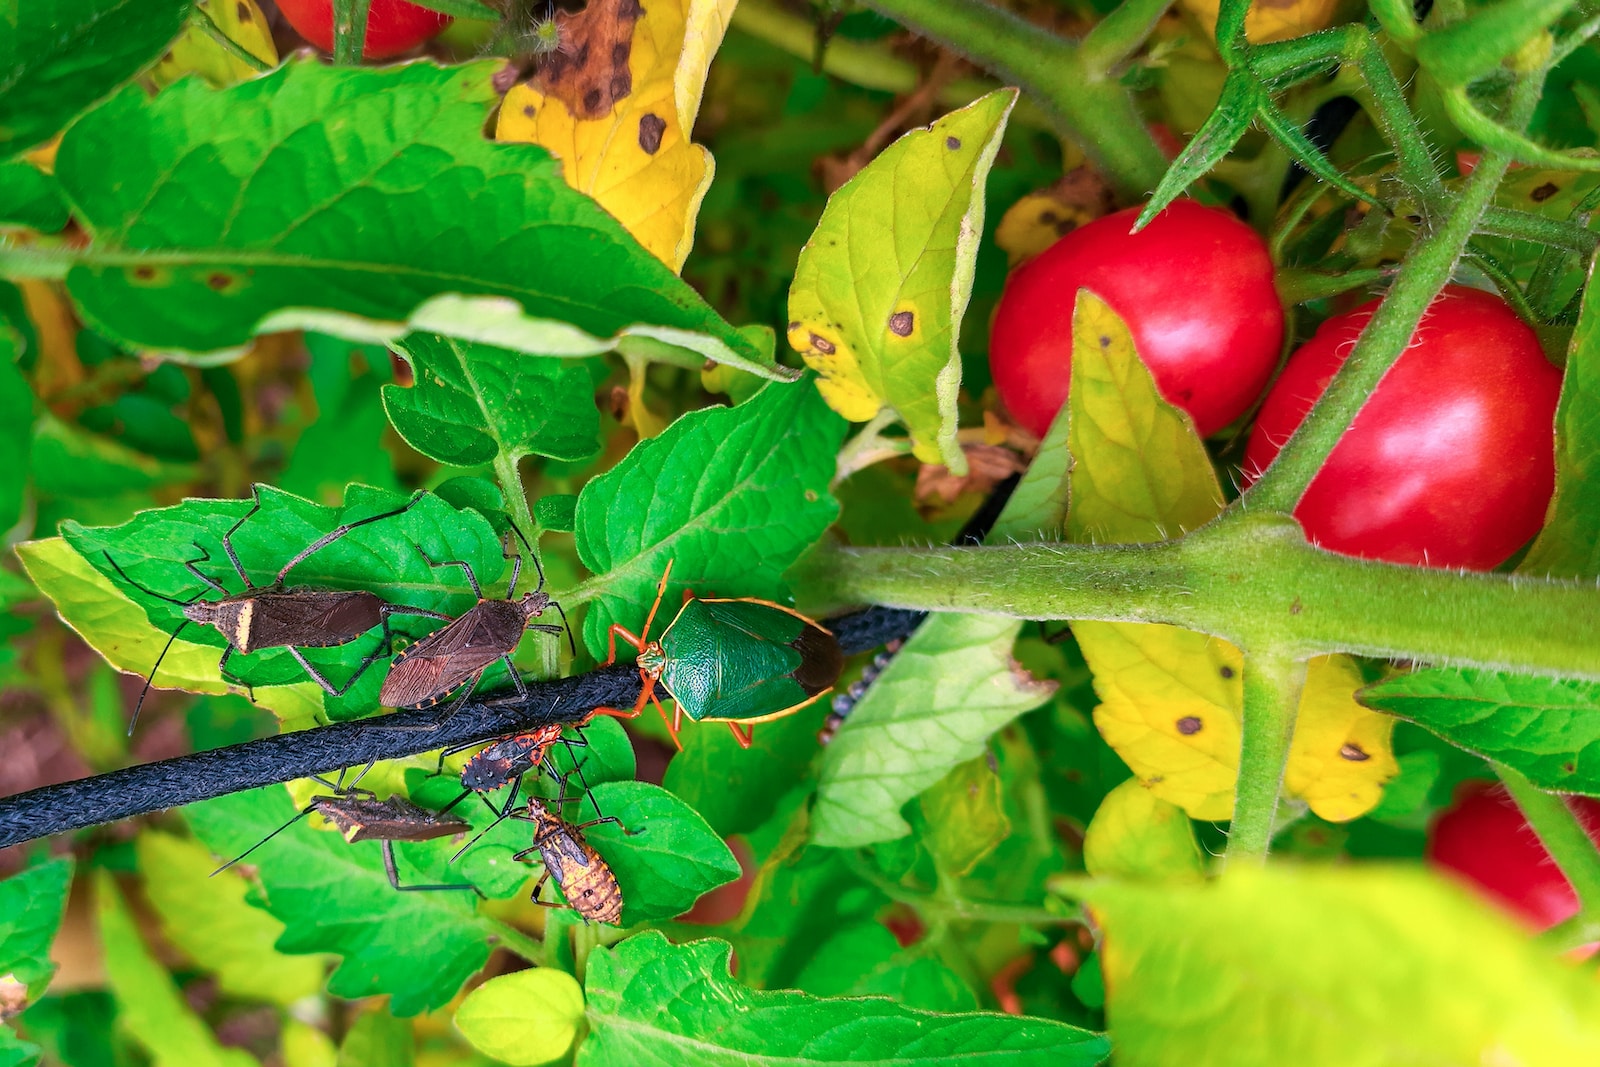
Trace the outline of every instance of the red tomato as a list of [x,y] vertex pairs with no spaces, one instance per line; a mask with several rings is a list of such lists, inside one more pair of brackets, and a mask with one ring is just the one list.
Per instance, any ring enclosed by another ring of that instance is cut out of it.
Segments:
[[[1504,561],[1540,529],[1555,485],[1553,420],[1562,374],[1546,360],[1535,334],[1498,295],[1451,285],[1431,305],[1413,338],[1314,479],[1294,512],[1311,541],[1335,552],[1408,564],[1489,569]],[[1262,407],[1245,455],[1247,477],[1264,470],[1327,386],[1377,305],[1377,300],[1327,321],[1291,358]]]
[[[362,57],[369,59],[383,58],[406,52],[437,35],[451,23],[451,17],[401,0],[371,0]],[[333,0],[278,0],[278,8],[297,33],[322,51],[331,52],[334,45],[333,22]]]
[[1278,358],[1283,335],[1283,313],[1273,282],[1273,267],[1265,244],[1254,231],[1227,212],[1180,200],[1169,206],[1138,234],[1129,234],[1140,208],[1113,213],[1073,230],[1010,275],[993,319],[989,356],[994,381],[1005,406],[1022,426],[1042,437],[1067,395],[1070,365],[1071,321],[1076,292],[1086,287],[1104,300],[1128,323],[1141,356],[1162,396],[1191,415],[1201,435],[1210,435],[1239,417],[1264,389]]
[[[1579,908],[1575,893],[1504,788],[1477,782],[1468,784],[1454,806],[1437,818],[1428,833],[1427,858],[1432,865],[1458,874],[1489,897],[1543,930],[1574,915]],[[1593,839],[1600,843],[1600,802],[1586,797],[1568,797],[1568,801]]]

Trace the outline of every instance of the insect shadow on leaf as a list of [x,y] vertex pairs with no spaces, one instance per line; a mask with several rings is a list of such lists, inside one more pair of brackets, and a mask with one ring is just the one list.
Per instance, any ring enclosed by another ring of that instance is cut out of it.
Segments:
[[[368,590],[291,589],[285,584],[291,571],[308,557],[359,528],[406,512],[422,498],[420,492],[400,507],[338,526],[289,558],[269,585],[257,586],[249,578],[232,543],[232,537],[262,507],[259,484],[252,489],[252,507],[221,536],[222,548],[245,589],[232,595],[221,582],[199,569],[199,564],[211,561],[210,553],[196,541],[200,556],[184,562],[184,567],[207,587],[185,601],[164,595],[135,582],[107,551],[104,557],[122,580],[148,597],[181,607],[185,620],[170,635],[145,681],[129,723],[128,734],[132,736],[142,707],[161,664],[177,637],[191,623],[212,626],[228,641],[218,663],[218,674],[226,681],[250,689],[250,685],[226,669],[231,656],[271,648],[287,648],[300,666],[328,693],[336,698],[347,692],[377,659],[393,651],[389,620],[392,614],[410,614],[444,620],[450,617],[429,610],[391,604]],[[342,687],[333,685],[303,654],[301,648],[327,648],[349,643],[375,627],[382,627],[384,640],[365,657]],[[218,600],[202,600],[208,590],[222,594]]]
[[[537,588],[517,599],[515,591],[521,570],[522,556],[506,552],[506,558],[512,560],[512,571],[505,599],[486,599],[470,563],[462,560],[435,561],[419,545],[416,549],[431,568],[460,567],[478,601],[472,609],[396,654],[380,691],[379,702],[390,707],[409,709],[433,706],[461,687],[462,691],[444,718],[426,727],[393,727],[397,729],[436,730],[463,706],[486,670],[496,662],[504,662],[521,699],[527,699],[527,690],[511,658],[526,629],[557,635],[565,632],[574,655],[575,643],[563,609],[544,592],[546,577],[526,537],[513,523],[511,528],[527,547],[539,579]],[[562,616],[561,626],[532,622],[551,606]]]
[[347,787],[344,783],[345,772],[341,771],[337,781],[331,782],[319,776],[312,776],[313,780],[333,791],[333,795],[314,797],[304,808],[244,852],[212,871],[213,876],[237,864],[311,812],[316,812],[335,825],[349,843],[375,839],[381,842],[384,867],[389,882],[396,891],[468,890],[479,893],[475,886],[464,883],[413,885],[400,885],[393,845],[394,841],[425,841],[469,832],[470,824],[446,813],[427,810],[402,797],[393,796],[380,801],[372,790],[359,788],[359,783],[375,764],[369,762]]

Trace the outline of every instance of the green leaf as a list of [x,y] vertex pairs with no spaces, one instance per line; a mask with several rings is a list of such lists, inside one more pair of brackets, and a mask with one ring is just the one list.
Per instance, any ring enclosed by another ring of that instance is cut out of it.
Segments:
[[1204,877],[1205,865],[1188,818],[1181,808],[1155,797],[1141,781],[1132,777],[1113,789],[1102,801],[1086,831],[1083,846],[1084,866],[1094,877],[1160,881],[1195,881]]
[[1595,270],[1592,264],[1577,326],[1570,343],[1556,418],[1556,490],[1542,531],[1518,569],[1521,573],[1585,579],[1600,576],[1600,285],[1595,284]]
[[0,883],[0,982],[17,982],[26,987],[25,1001],[41,994],[57,968],[48,955],[64,915],[74,865],[70,859],[56,859],[27,869]]
[[576,362],[524,355],[510,350],[469,343],[441,335],[413,333],[394,343],[413,366],[416,384],[408,389],[394,384],[383,386],[384,407],[398,432],[417,450],[440,462],[457,466],[477,466],[498,460],[511,464],[529,453],[565,460],[585,459],[598,451],[599,413],[593,401],[591,379],[587,368]]
[[922,841],[934,856],[940,872],[964,877],[1011,833],[1011,823],[1005,812],[1000,778],[986,754],[957,766],[919,797],[919,803],[927,825]]
[[961,365],[957,342],[973,283],[978,239],[983,230],[985,184],[1018,92],[1005,88],[899,138],[830,198],[819,223],[799,258],[789,298],[789,342],[822,377],[820,388],[829,405],[850,421],[867,421],[889,406],[911,431],[916,458],[965,474],[966,460],[956,440]]
[[1222,496],[1213,466],[1188,416],[1161,399],[1124,321],[1096,295],[1080,289],[1073,313],[1072,379],[1069,391],[1071,474],[1071,508],[1066,521],[1070,540],[1096,542],[1150,542],[1175,537],[1212,519],[1222,507]]
[[1591,974],[1564,961],[1466,890],[1418,868],[1277,866],[1231,871],[1218,882],[1186,885],[1097,882],[1082,891],[1104,933],[1106,1006],[1118,1067],[1201,1063],[1246,1067],[1314,1067],[1510,1064],[1555,1067],[1600,1061],[1600,991]]
[[191,1011],[170,975],[150,954],[140,938],[133,918],[123,901],[109,872],[102,869],[94,874],[95,903],[105,963],[106,980],[118,1005],[118,1024],[148,1052],[155,1067],[255,1067],[256,1060],[243,1050],[224,1048],[197,1015]]
[[782,598],[787,592],[780,576],[839,515],[829,487],[846,424],[830,412],[809,380],[789,386],[769,386],[751,401],[734,408],[711,408],[685,414],[655,439],[639,442],[615,468],[585,484],[578,501],[576,539],[580,560],[599,577],[600,592],[584,621],[585,642],[596,659],[605,657],[608,626],[619,621],[637,633],[655,596],[658,581],[670,560],[674,567],[658,626],[669,622],[686,587],[704,595]]
[[901,947],[888,929],[878,922],[862,922],[839,931],[819,947],[794,984],[798,989],[816,996],[888,996],[909,1008],[946,1013],[977,1011],[978,1003],[974,993],[951,968],[922,949]]
[[35,400],[31,387],[17,364],[21,337],[0,318],[0,530],[8,530],[17,524],[21,516],[31,463]]
[[[266,909],[287,927],[276,948],[285,953],[335,953],[345,958],[328,983],[329,992],[348,999],[388,993],[394,1013],[407,1016],[444,1005],[489,958],[491,932],[474,916],[475,895],[469,892],[395,892],[384,874],[379,841],[347,843],[338,833],[315,829],[301,818],[249,857],[265,892]],[[283,787],[274,786],[221,797],[183,809],[192,830],[217,857],[232,859],[287,822],[296,811]],[[459,842],[444,840],[395,844],[401,884],[450,883],[461,879],[446,863]]]
[[495,1060],[517,1067],[528,1067],[551,1062],[565,1055],[576,1039],[578,1027],[584,1018],[584,993],[577,980],[565,972],[543,966],[493,978],[469,993],[454,1015],[455,1026],[475,1049]]
[[904,836],[911,829],[899,813],[904,803],[941,779],[953,766],[981,755],[986,738],[1021,714],[1045,702],[1056,690],[1056,683],[1036,680],[1012,660],[1011,650],[1022,622],[997,616],[953,615],[934,619],[919,628],[858,703],[841,731],[825,750],[812,820],[815,843],[833,847],[853,847]]
[[1600,796],[1600,683],[1520,675],[1497,671],[1438,668],[1402,675],[1360,690],[1356,696],[1363,705],[1411,720],[1453,744],[1516,769],[1542,789]]
[[336,1067],[411,1067],[415,1058],[413,1029],[410,1024],[380,1008],[363,1012],[351,1028],[338,1052]]
[[1216,104],[1200,128],[1169,167],[1136,222],[1136,229],[1144,227],[1194,183],[1207,174],[1230,152],[1248,130],[1263,94],[1255,75],[1246,68],[1228,74]]
[[[419,548],[435,561],[460,560],[469,563],[488,593],[506,566],[500,541],[489,523],[475,510],[458,511],[431,494],[423,494],[404,513],[356,528],[307,558],[288,577],[291,587],[334,589],[368,589],[392,603],[458,615],[477,602],[458,567],[431,567]],[[249,500],[191,499],[175,506],[142,512],[120,527],[88,528],[69,521],[61,526],[67,542],[91,566],[145,612],[151,625],[134,670],[148,672],[162,644],[184,621],[180,608],[127,583],[110,561],[147,590],[181,600],[203,592],[207,600],[217,599],[183,564],[205,555],[199,569],[235,592],[243,587],[221,543],[221,537],[252,508]],[[290,558],[341,524],[401,507],[408,498],[361,486],[350,486],[343,509],[328,508],[262,485],[260,509],[232,535],[232,545],[246,573],[256,585],[269,584]],[[307,682],[307,675],[286,649],[278,648],[231,656],[227,669],[253,686],[277,686]],[[348,644],[305,653],[333,685],[343,685],[365,657],[381,644],[382,632],[376,629]],[[374,668],[340,699],[314,688],[333,718],[346,719],[375,711],[383,670]],[[215,628],[190,625],[182,631],[185,638],[221,651],[227,642]],[[390,622],[396,633],[413,635],[435,628],[433,620],[397,615]],[[59,591],[34,576],[41,589],[65,611],[81,589]],[[220,680],[214,659],[202,680]],[[95,644],[108,658],[114,649]]]
[[79,112],[155,60],[182,29],[191,5],[190,0],[0,0],[0,157],[9,156],[50,138]]
[[234,996],[287,1006],[322,989],[325,961],[312,955],[286,956],[272,947],[284,930],[283,924],[246,901],[248,887],[241,879],[210,877],[218,864],[208,851],[194,841],[149,829],[134,840],[147,899],[160,917],[165,938],[202,968],[216,975],[220,991]]
[[67,274],[67,287],[95,329],[133,346],[206,356],[241,346],[255,334],[304,326],[364,341],[391,342],[413,328],[549,355],[593,355],[616,346],[615,335],[694,364],[710,357],[773,377],[785,377],[662,263],[639,247],[614,219],[562,180],[557,162],[541,147],[486,141],[480,130],[495,99],[490,61],[445,69],[423,62],[367,70],[302,61],[221,91],[188,78],[151,100],[139,89],[124,91],[76,123],[60,147],[55,173],[94,242]]
[[19,1039],[10,1026],[0,1023],[0,1067],[27,1067],[38,1062],[43,1050],[38,1045]]
[[576,512],[578,496],[574,494],[550,494],[539,498],[535,503],[534,510],[535,519],[545,530],[555,532],[573,532],[576,528]]
[[55,179],[28,162],[19,160],[0,164],[0,222],[29,227],[45,233],[58,233],[68,221],[68,209]]
[[1499,0],[1441,26],[1433,27],[1419,38],[1415,50],[1416,58],[1433,77],[1446,86],[1464,85],[1491,72],[1506,58],[1534,39],[1573,6],[1573,0]]
[[624,900],[623,925],[673,917],[689,909],[703,893],[737,879],[742,872],[737,859],[701,816],[675,795],[653,784],[635,781],[612,781],[595,785],[579,809],[582,822],[595,817],[596,810],[620,821],[593,826],[584,831],[585,838],[603,856],[617,878]]
[[675,946],[654,930],[590,955],[586,981],[590,1035],[579,1048],[578,1067],[597,1067],[604,1064],[693,1063],[700,1067],[750,1067],[803,1063],[839,1063],[929,1067],[936,1065],[1028,1067],[1089,1067],[1100,1062],[1109,1048],[1099,1035],[1054,1021],[985,1013],[943,1015],[913,1010],[876,997],[828,999],[791,991],[773,992],[751,990],[729,976],[729,946],[725,941],[703,940]]
[[35,425],[31,464],[33,477],[39,491],[50,495],[96,498],[194,480],[197,473],[193,466],[155,460],[113,439],[88,432],[45,413]]

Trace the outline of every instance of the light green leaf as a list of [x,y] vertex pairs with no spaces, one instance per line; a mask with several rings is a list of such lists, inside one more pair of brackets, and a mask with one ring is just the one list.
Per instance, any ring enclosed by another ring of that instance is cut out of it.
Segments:
[[1525,676],[1497,671],[1437,668],[1398,676],[1360,690],[1356,698],[1365,706],[1409,719],[1445,740],[1484,757],[1513,767],[1542,789],[1600,796],[1600,684],[1575,680]]
[[67,275],[67,286],[86,319],[101,333],[135,347],[221,359],[260,332],[304,327],[363,341],[394,341],[410,327],[547,355],[595,354],[629,338],[663,358],[720,360],[773,377],[785,377],[669,269],[638,245],[611,216],[563,182],[557,162],[539,146],[489,142],[480,131],[494,99],[491,61],[441,69],[427,61],[368,70],[297,60],[263,77],[217,91],[189,78],[150,99],[137,88],[120,93],[76,123],[59,148],[55,169],[63,190],[94,238]]
[[410,334],[394,343],[415,370],[415,386],[384,385],[382,392],[385,410],[398,431],[415,449],[440,462],[457,466],[477,466],[497,460],[513,463],[529,453],[567,460],[585,459],[598,451],[599,413],[592,401],[593,387],[588,369],[577,362],[528,356],[504,349],[469,343],[437,334]]
[[769,386],[751,401],[734,408],[713,407],[683,415],[657,438],[638,443],[616,467],[586,483],[578,501],[576,540],[580,560],[598,577],[598,597],[585,618],[584,641],[596,659],[606,656],[608,626],[619,621],[638,633],[669,560],[674,566],[658,627],[669,622],[687,587],[703,595],[782,598],[787,592],[780,575],[838,516],[838,506],[829,489],[846,424],[828,410],[809,379],[792,385]]
[[337,1067],[338,1050],[328,1036],[318,1028],[290,1017],[286,1019],[280,1038],[279,1045],[285,1067]]
[[1204,878],[1205,864],[1188,818],[1181,808],[1158,798],[1137,778],[1130,778],[1111,791],[1102,801],[1086,831],[1082,852],[1086,869],[1096,877],[1159,881],[1192,881]]
[[351,1028],[339,1050],[336,1067],[411,1067],[415,1059],[414,1038],[411,1025],[380,1008],[363,1012]]
[[42,1051],[38,1045],[19,1039],[10,1025],[0,1024],[0,1067],[29,1067],[39,1061]]
[[[345,958],[328,983],[329,993],[348,998],[388,993],[392,1012],[408,1016],[446,1004],[489,957],[491,933],[474,915],[476,896],[470,892],[395,892],[384,873],[379,841],[348,843],[337,833],[316,829],[301,818],[248,857],[265,891],[265,906],[286,928],[276,947],[286,953],[337,953]],[[287,822],[296,811],[283,787],[274,786],[221,797],[185,808],[183,814],[198,837],[220,858],[233,859]],[[462,880],[447,864],[449,855],[462,843],[443,839],[394,845],[402,884],[444,884]]]
[[27,869],[0,883],[0,982],[19,983],[25,987],[24,1002],[40,995],[56,969],[49,953],[63,917],[74,866],[70,859],[56,859]]
[[1543,530],[1517,570],[1522,573],[1558,577],[1600,577],[1600,285],[1595,284],[1595,269],[1592,264],[1577,326],[1570,343],[1556,418],[1556,487]]
[[240,878],[211,878],[218,862],[208,851],[194,841],[149,829],[136,838],[135,845],[144,879],[145,895],[161,919],[164,937],[202,968],[216,975],[220,991],[235,996],[288,1006],[321,990],[324,981],[324,961],[316,956],[287,956],[272,947],[284,930],[283,924],[246,901],[248,887]]
[[952,766],[980,755],[986,738],[1019,715],[1045,702],[1056,690],[1056,683],[1036,680],[1011,658],[1011,648],[1022,625],[1018,620],[982,615],[952,615],[931,620],[918,629],[853,710],[846,725],[824,752],[816,803],[812,813],[814,842],[830,847],[853,847],[903,836],[911,829],[899,813],[904,803],[941,779]]
[[467,996],[454,1015],[455,1026],[477,1051],[514,1067],[532,1067],[559,1059],[571,1048],[584,1017],[584,993],[577,980],[565,972],[543,966],[490,979]]
[[927,826],[921,839],[934,857],[941,872],[962,877],[994,850],[1011,832],[1011,823],[1004,810],[1001,779],[986,754],[958,765],[918,798]]
[[24,160],[0,163],[0,222],[29,227],[45,233],[58,233],[68,221],[68,210],[54,177]]
[[222,1046],[200,1018],[191,1011],[169,974],[150,954],[140,938],[132,916],[122,900],[109,871],[96,871],[94,883],[96,910],[104,954],[107,983],[118,1005],[118,1023],[148,1052],[155,1067],[253,1067],[257,1063],[247,1052]]
[[790,991],[775,992],[751,990],[730,977],[728,943],[710,939],[672,946],[661,933],[652,931],[590,956],[586,981],[590,1035],[579,1048],[577,1067],[623,1064],[693,1063],[698,1067],[757,1067],[805,1064],[864,1064],[900,1067],[1089,1067],[1100,1062],[1109,1048],[1099,1035],[1054,1021],[986,1013],[944,1015],[916,1011],[876,997],[828,999]]
[[979,1004],[974,993],[954,971],[923,948],[902,948],[887,928],[877,921],[856,923],[839,931],[818,947],[795,982],[796,988],[816,996],[888,996],[909,1008],[947,1013],[976,1011]]
[[799,259],[789,300],[789,342],[822,377],[820,388],[829,405],[850,421],[868,421],[886,406],[893,408],[912,433],[916,458],[965,474],[966,460],[956,441],[960,360],[957,341],[972,287],[978,239],[982,232],[986,180],[1018,92],[1001,89],[898,139],[833,195]]
[[1399,1067],[1403,1065],[1561,1067],[1600,1061],[1600,989],[1591,972],[1562,960],[1468,891],[1418,868],[1277,866],[1229,871],[1219,882],[1190,885],[1090,884],[1081,891],[1104,932],[1106,1011],[1119,1067],[1166,1067],[1173,1064],[1250,1067]]
[[49,139],[79,112],[155,60],[182,29],[191,0],[0,0],[0,159]]
[[1204,524],[1218,513],[1223,497],[1210,461],[1189,417],[1160,398],[1125,323],[1103,300],[1087,290],[1079,290],[1073,316],[1072,379],[1068,400],[1070,412],[1069,449],[1076,461],[1071,470],[1071,508],[1066,520],[1070,540],[1093,542],[1143,542],[1165,540]]

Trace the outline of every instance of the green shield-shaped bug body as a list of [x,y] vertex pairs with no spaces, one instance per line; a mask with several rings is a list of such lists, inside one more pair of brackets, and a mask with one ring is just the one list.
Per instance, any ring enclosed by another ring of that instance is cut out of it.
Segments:
[[[844,657],[831,632],[793,609],[755,598],[721,599],[687,598],[676,616],[656,641],[645,641],[671,572],[669,564],[640,638],[619,625],[611,626],[608,663],[614,662],[617,638],[639,650],[637,661],[644,684],[637,704],[627,717],[639,714],[647,702],[654,701],[676,742],[682,718],[703,722],[726,722],[742,746],[749,747],[752,725],[797,712],[831,690],[841,671]],[[669,720],[655,692],[658,685],[675,701],[675,713]]]

